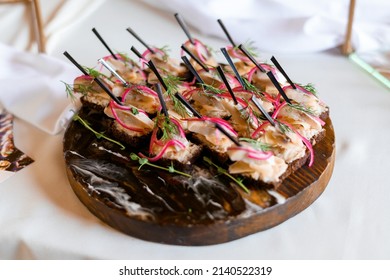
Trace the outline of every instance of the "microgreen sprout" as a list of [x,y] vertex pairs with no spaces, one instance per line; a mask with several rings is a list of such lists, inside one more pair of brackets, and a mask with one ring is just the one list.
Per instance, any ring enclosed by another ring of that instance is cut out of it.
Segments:
[[139,170],[145,165],[169,172],[170,173],[174,173],[191,178],[193,177],[189,174],[178,170],[174,168],[173,162],[171,162],[171,165],[167,167],[164,167],[156,164],[150,163],[148,159],[146,158],[142,158],[136,154],[135,153],[131,153],[130,156],[131,159],[135,161],[138,161],[139,165],[138,170]]
[[249,193],[250,192],[248,188],[243,184],[243,179],[241,178],[236,178],[229,174],[228,171],[214,163],[211,159],[205,156],[204,155],[203,159],[205,162],[214,167],[217,168],[217,172],[226,176],[233,181],[239,186],[247,193]]

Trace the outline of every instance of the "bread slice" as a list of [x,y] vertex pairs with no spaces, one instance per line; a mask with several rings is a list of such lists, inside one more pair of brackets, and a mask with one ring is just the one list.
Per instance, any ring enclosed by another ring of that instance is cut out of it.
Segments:
[[[188,141],[188,146],[184,149],[180,150],[176,152],[169,151],[164,154],[158,161],[160,163],[169,166],[172,162],[174,166],[177,166],[181,168],[186,168],[192,164],[198,159],[202,152],[202,146],[194,144],[195,143],[189,142]],[[151,157],[156,156],[157,152],[156,154],[151,154]]]
[[148,115],[144,113],[140,112],[136,110],[123,110],[120,108],[116,108],[114,103],[110,107],[106,107],[104,110],[105,115],[111,118],[112,120],[109,131],[114,137],[122,141],[132,147],[137,147],[141,146],[151,133],[153,129],[154,125],[154,121],[150,119]]
[[[93,77],[85,75],[83,75],[76,78],[73,83],[73,89],[74,93],[77,93],[81,95],[80,99],[83,105],[92,109],[98,110],[102,110],[107,107],[110,101],[110,96],[95,82]],[[125,88],[116,84],[112,82],[109,79],[105,78],[101,80],[105,83],[107,88],[111,90],[115,96],[120,96]]]
[[103,111],[109,104],[110,100],[110,97],[104,92],[98,92],[94,93],[88,93],[84,95],[80,98],[80,100],[83,106],[99,111]]
[[247,187],[249,187],[248,183],[254,187],[263,188],[275,188],[280,185],[285,177],[288,170],[288,166],[283,159],[273,155],[265,159],[258,159],[250,158],[245,152],[241,150],[241,147],[238,147],[237,150],[229,150],[228,154],[230,159],[233,163],[228,166],[229,173],[238,178],[245,178]]
[[114,120],[112,120],[110,125],[108,131],[113,137],[123,143],[124,143],[133,148],[138,148],[142,147],[149,139],[151,134],[150,130],[149,132],[145,134],[141,134],[136,132],[129,131]]
[[[239,177],[244,177],[247,186],[251,186],[259,188],[272,189],[277,190],[279,186],[284,182],[282,181],[298,170],[307,163],[311,156],[309,149],[305,148],[304,154],[300,157],[295,159],[290,162],[286,163],[287,167],[284,172],[279,175],[278,177],[271,181],[258,180],[254,178],[248,173],[244,173],[233,175]],[[327,130],[323,129],[321,131],[310,139],[310,141],[313,146],[323,139],[325,136]],[[278,157],[280,158],[280,154]]]
[[218,162],[222,164],[226,163],[229,159],[229,157],[226,151],[221,151],[218,147],[207,140],[205,136],[197,133],[190,133],[190,139],[195,143],[202,146],[204,151],[212,158],[217,160]]

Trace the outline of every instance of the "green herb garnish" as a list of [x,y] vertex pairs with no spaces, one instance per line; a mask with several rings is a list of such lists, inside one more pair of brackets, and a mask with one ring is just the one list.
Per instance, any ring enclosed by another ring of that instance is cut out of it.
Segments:
[[103,77],[109,79],[109,77],[100,72],[93,68],[85,67],[86,66],[82,67],[87,71],[88,75],[94,78],[98,78]]
[[131,159],[135,161],[136,159],[140,165],[138,169],[139,170],[145,165],[146,165],[159,169],[166,171],[170,173],[174,173],[185,176],[191,178],[193,177],[189,174],[175,169],[172,162],[171,161],[171,165],[167,167],[160,166],[149,162],[150,161],[146,158],[142,158],[135,154],[136,153],[131,153],[130,156]]
[[288,106],[290,106],[292,108],[303,112],[314,116],[316,115],[315,111],[309,107],[306,107],[300,104],[288,104]]
[[98,139],[102,138],[107,140],[119,146],[120,146],[121,150],[125,150],[125,146],[119,142],[108,137],[104,135],[104,132],[98,132],[92,128],[88,122],[80,117],[78,114],[75,114],[73,118],[74,121],[78,121],[80,123],[89,130],[95,134],[95,135]]
[[[251,56],[256,57],[258,57],[258,50],[254,41],[248,40],[243,44],[242,44]],[[239,50],[238,46],[235,46],[234,48],[236,51]]]
[[92,84],[88,85],[78,84],[74,86],[63,81],[61,81],[65,86],[65,91],[68,97],[70,97],[72,101],[75,101],[76,99],[75,93],[78,93],[84,96],[90,93],[98,92],[94,89]]
[[[175,135],[179,134],[179,132],[177,126],[171,122],[171,121],[168,117],[164,116],[158,116],[156,119],[156,125],[160,124],[159,125],[160,128],[162,132],[161,141],[172,139],[174,137],[171,135]],[[160,123],[158,123],[160,118],[163,118],[163,121]]]
[[217,168],[218,173],[222,174],[226,176],[233,181],[238,185],[247,193],[249,193],[250,192],[247,187],[243,184],[243,179],[233,177],[230,173],[229,175],[228,171],[221,167],[211,161],[211,159],[205,156],[204,155],[203,159],[205,162],[214,167]]
[[136,64],[127,54],[123,52],[118,52],[117,50],[117,54],[122,58],[122,60],[125,64],[125,65],[129,64],[133,65]]
[[205,84],[203,84],[201,85],[205,93],[206,94],[210,93],[215,94],[221,94],[225,91],[222,89],[220,89],[215,87],[211,85]]
[[65,86],[66,89],[65,90],[67,94],[67,96],[71,98],[72,101],[75,101],[76,98],[75,93],[78,93],[84,96],[88,94],[89,93],[97,92],[93,87],[93,85],[92,84],[88,85],[78,84],[75,86],[67,83],[63,81],[61,81]]
[[276,120],[276,121],[278,124],[280,131],[284,134],[288,134],[286,133],[291,132],[291,129],[286,125]]
[[317,91],[313,84],[310,83],[306,85],[297,84],[300,86],[305,89],[311,93],[315,96],[318,97]]
[[249,138],[239,138],[240,141],[248,142],[249,143],[257,149],[259,149],[263,151],[269,151],[271,149],[271,145],[267,144],[257,140]]
[[178,89],[179,84],[182,82],[182,78],[181,78],[170,73],[165,71],[164,76],[162,78],[164,82],[167,87],[167,91],[171,91],[175,93]]
[[165,73],[168,74],[164,77],[162,77],[162,78],[167,88],[167,89],[164,94],[168,95],[168,97],[172,100],[175,111],[183,117],[187,117],[188,116],[188,112],[184,105],[176,98],[175,93],[179,91],[178,90],[179,85],[182,81],[182,79],[181,78],[176,76],[169,73]]
[[168,45],[164,45],[163,47],[159,48],[158,49],[162,51],[164,54],[162,58],[164,62],[168,62],[169,55],[167,54],[171,51],[170,50]]
[[245,89],[252,92],[259,95],[260,91],[257,87],[252,84],[244,77],[242,77],[242,79],[244,83]]
[[67,97],[71,99],[73,101],[77,100],[76,99],[76,96],[74,94],[74,90],[72,85],[67,83],[63,81],[61,81],[65,86],[65,91],[67,95]]
[[135,107],[132,107],[131,110],[132,114],[135,115],[139,114],[139,110]]

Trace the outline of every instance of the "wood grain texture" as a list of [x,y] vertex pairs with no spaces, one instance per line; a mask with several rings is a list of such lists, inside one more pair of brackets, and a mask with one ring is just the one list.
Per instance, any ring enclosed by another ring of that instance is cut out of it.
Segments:
[[[282,203],[275,203],[267,206],[267,202],[263,201],[265,191],[260,189],[254,189],[248,194],[240,190],[238,192],[244,200],[258,205],[260,210],[242,213],[206,223],[189,224],[162,221],[145,220],[125,213],[119,209],[113,207],[112,203],[103,197],[92,196],[86,185],[78,179],[73,170],[67,162],[67,173],[70,184],[80,200],[93,214],[112,227],[134,237],[155,242],[182,245],[207,245],[223,243],[237,239],[274,227],[299,213],[312,204],[321,194],[325,189],[331,177],[333,171],[335,158],[335,136],[331,120],[328,118],[325,128],[326,132],[326,137],[314,147],[315,153],[315,161],[313,167],[304,166],[284,180],[283,184],[278,188],[278,192],[287,199]],[[68,147],[65,134],[64,147]],[[72,133],[68,129],[66,134]]]

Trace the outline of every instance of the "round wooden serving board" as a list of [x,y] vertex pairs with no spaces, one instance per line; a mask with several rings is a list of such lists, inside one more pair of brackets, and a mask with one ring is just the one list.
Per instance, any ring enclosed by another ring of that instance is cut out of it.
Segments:
[[[236,185],[218,176],[219,183],[212,182],[208,187],[198,182],[210,182],[210,180],[193,181],[186,179],[182,186],[171,186],[169,182],[171,174],[166,172],[159,173],[146,167],[138,171],[138,165],[128,159],[130,151],[120,151],[102,139],[97,139],[92,133],[76,122],[71,123],[64,136],[64,152],[67,174],[71,186],[80,200],[93,214],[112,227],[137,238],[162,243],[184,245],[207,245],[227,242],[274,227],[301,212],[315,201],[325,189],[333,172],[335,157],[335,136],[331,120],[328,118],[325,128],[326,137],[314,146],[315,160],[312,167],[304,166],[284,180],[282,185],[276,191],[272,191],[250,187],[250,194],[246,193]],[[139,174],[146,175],[139,179]]]

